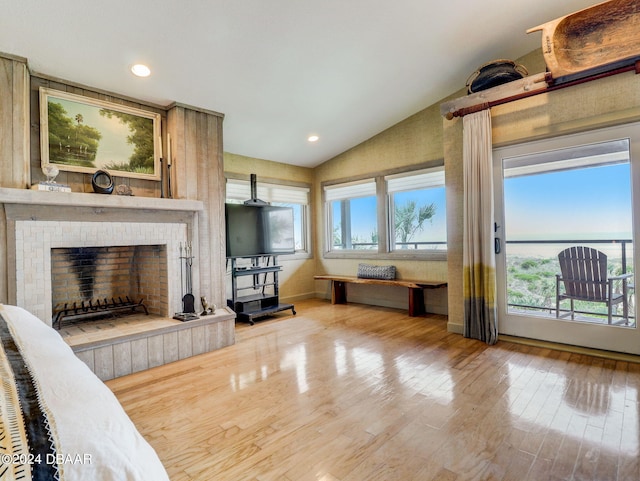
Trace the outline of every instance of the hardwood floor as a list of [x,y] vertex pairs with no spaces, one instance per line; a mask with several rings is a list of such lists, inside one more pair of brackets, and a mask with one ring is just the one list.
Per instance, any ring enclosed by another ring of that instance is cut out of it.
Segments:
[[440,316],[408,317],[404,311],[353,304],[335,306],[321,299],[296,303],[297,316],[281,314],[252,326],[237,324],[236,345],[107,382],[141,432],[155,448],[173,481],[306,480],[339,481],[584,480],[640,480],[640,364],[499,341],[493,347],[446,332],[446,318]]

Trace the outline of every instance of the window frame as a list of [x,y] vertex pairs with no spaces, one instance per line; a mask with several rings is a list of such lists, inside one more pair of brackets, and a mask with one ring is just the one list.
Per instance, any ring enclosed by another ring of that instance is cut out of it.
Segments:
[[[324,235],[322,253],[324,259],[368,259],[391,260],[397,259],[418,260],[447,260],[448,244],[442,249],[402,250],[392,251],[390,236],[393,230],[391,227],[390,202],[387,190],[387,178],[391,176],[418,174],[426,169],[441,168],[444,172],[444,159],[426,163],[409,168],[396,169],[345,179],[338,179],[321,182],[321,190],[323,210],[323,225]],[[376,185],[378,246],[378,250],[332,250],[332,228],[331,207],[326,194],[328,188],[358,182],[362,182],[368,180],[374,180]]]
[[[279,254],[278,258],[289,260],[313,258],[312,230],[310,221],[312,192],[310,184],[269,178],[258,181],[258,198],[267,202],[274,203],[282,203],[277,200],[271,200],[267,194],[267,198],[260,198],[260,191],[264,189],[289,189],[299,191],[306,191],[306,195],[307,199],[306,203],[290,202],[301,206],[301,227],[303,239],[301,239],[303,245],[302,249],[296,249],[294,254]],[[225,202],[232,201],[241,201],[248,200],[250,196],[250,181],[249,176],[225,174]],[[247,184],[249,190],[246,199],[242,200],[238,197],[228,197],[228,187],[229,183],[234,183],[238,186]]]
[[[327,235],[326,240],[327,250],[331,252],[379,252],[380,236],[378,232],[378,244],[377,248],[371,250],[367,249],[333,249],[333,227],[334,223],[332,203],[338,201],[361,199],[372,197],[376,198],[376,209],[379,209],[378,184],[377,179],[372,177],[367,177],[361,179],[327,185],[323,186],[324,205],[326,210],[325,223]],[[340,191],[342,189],[348,190],[354,188],[358,191],[358,195],[348,196],[343,196],[338,193],[329,195],[328,192]],[[379,223],[378,215],[376,212],[376,228],[379,232],[378,222]],[[350,235],[350,227],[347,234]]]
[[[395,235],[395,207],[394,194],[398,194],[404,192],[415,192],[419,190],[436,189],[443,188],[446,196],[446,193],[444,165],[437,166],[389,175],[384,176],[384,184],[386,199],[388,206],[387,214],[388,236],[388,252],[405,252],[412,249],[400,249],[396,246]],[[442,251],[442,248],[414,249],[417,252],[431,252]],[[412,188],[408,188],[404,181],[411,178],[414,179]],[[444,251],[447,249],[446,238],[446,231],[444,244]],[[445,230],[446,228],[446,204],[445,206]],[[397,185],[393,188],[389,185],[394,183]]]

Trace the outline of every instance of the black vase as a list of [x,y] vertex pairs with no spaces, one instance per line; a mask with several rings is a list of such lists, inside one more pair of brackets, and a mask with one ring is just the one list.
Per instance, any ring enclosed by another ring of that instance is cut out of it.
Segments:
[[95,193],[106,194],[111,194],[114,188],[114,184],[113,180],[111,176],[107,171],[103,170],[98,170],[93,174],[92,179],[92,187]]

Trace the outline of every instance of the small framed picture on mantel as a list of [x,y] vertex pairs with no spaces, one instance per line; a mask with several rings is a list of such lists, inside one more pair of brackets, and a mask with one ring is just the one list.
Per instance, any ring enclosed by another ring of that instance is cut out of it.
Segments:
[[161,139],[161,118],[160,114],[110,102],[40,87],[40,125],[41,157],[43,167],[53,163],[59,170],[94,174],[98,170],[105,170],[116,176],[160,181]]

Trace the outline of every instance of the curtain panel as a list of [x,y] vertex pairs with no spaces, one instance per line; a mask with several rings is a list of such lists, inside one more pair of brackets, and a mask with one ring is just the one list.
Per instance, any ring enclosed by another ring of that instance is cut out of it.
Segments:
[[494,244],[494,211],[493,192],[491,118],[489,108],[463,117],[464,208],[463,261],[464,329],[463,333],[465,337],[482,340],[488,344],[495,344],[497,340],[496,271]]

